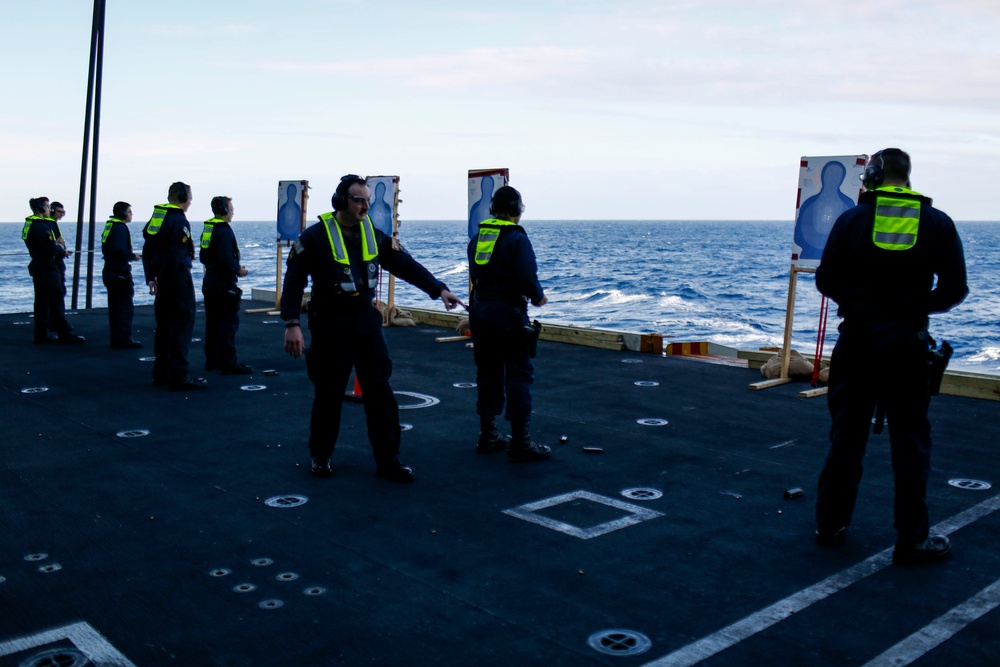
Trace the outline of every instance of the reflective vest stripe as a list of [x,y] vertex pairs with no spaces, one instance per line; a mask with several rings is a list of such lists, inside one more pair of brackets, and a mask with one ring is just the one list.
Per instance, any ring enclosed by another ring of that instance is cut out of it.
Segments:
[[[339,284],[341,289],[346,292],[356,293],[359,291],[351,273],[350,262],[342,231],[335,218],[335,213],[331,212],[318,216],[325,227],[333,256],[336,261],[344,267],[344,276]],[[364,262],[370,262],[378,256],[378,248],[376,240],[374,226],[369,216],[359,224],[361,228],[362,254]],[[369,289],[374,289],[378,283],[377,271],[370,270],[372,266],[368,266],[368,285]],[[333,228],[338,232],[335,236],[331,231],[331,220]]]
[[36,215],[32,215],[25,219],[25,223],[22,230],[22,240],[26,241],[31,227],[32,223],[37,220],[44,220],[45,218]]
[[159,205],[155,205],[153,214],[145,230],[147,234],[152,236],[157,234],[169,209],[181,209],[177,206],[172,204],[161,204]]
[[103,231],[101,240],[102,246],[106,243],[106,241],[114,223],[122,221],[116,218],[112,218],[107,221],[104,231]]
[[877,247],[889,250],[906,250],[914,246],[917,239],[921,209],[921,202],[917,199],[893,197],[891,193],[920,195],[908,189],[897,187],[877,188],[886,195],[877,196],[872,240]]
[[476,246],[475,262],[480,265],[485,265],[490,261],[496,242],[500,235],[501,228],[507,226],[515,226],[514,222],[490,218],[479,223],[479,231]]
[[207,250],[210,246],[215,224],[225,221],[218,218],[212,218],[205,221],[204,226],[205,224],[200,240],[200,247]]

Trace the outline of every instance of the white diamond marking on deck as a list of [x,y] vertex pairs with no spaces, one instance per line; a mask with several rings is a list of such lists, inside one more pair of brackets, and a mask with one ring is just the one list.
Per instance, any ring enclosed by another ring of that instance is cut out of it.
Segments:
[[[581,539],[589,539],[602,535],[661,516],[662,513],[612,498],[580,490],[525,504],[511,509],[503,510],[505,514]],[[627,516],[590,527],[584,528],[537,514],[537,511],[572,501],[578,499],[584,499],[628,512]]]

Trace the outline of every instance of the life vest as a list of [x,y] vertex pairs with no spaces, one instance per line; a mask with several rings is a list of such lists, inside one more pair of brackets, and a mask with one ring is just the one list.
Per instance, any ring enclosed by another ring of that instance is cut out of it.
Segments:
[[[357,294],[359,290],[354,280],[350,265],[350,261],[341,229],[335,218],[335,213],[329,212],[318,216],[324,224],[334,260],[343,266],[343,275],[339,284],[340,289],[347,293]],[[360,224],[363,260],[366,264],[367,282],[367,288],[372,289],[377,288],[378,280],[378,249],[374,227],[370,217],[366,216]],[[335,236],[331,231],[331,220],[333,228],[338,232]]]
[[913,247],[917,240],[920,219],[922,196],[913,190],[898,186],[884,186],[876,188],[877,193],[872,238],[874,244],[880,248],[894,251],[907,250]]
[[475,262],[479,265],[485,265],[490,261],[494,248],[503,227],[517,226],[514,222],[502,220],[494,218],[490,218],[479,223],[479,231],[476,245]]
[[102,236],[101,240],[102,246],[105,244],[114,223],[122,222],[122,220],[112,217],[106,223]]
[[219,218],[214,217],[205,221],[203,230],[200,241],[200,247],[203,249],[209,249],[214,228],[217,223],[226,222]]
[[180,210],[180,206],[169,204],[163,204],[155,205],[153,214],[144,231],[148,236],[153,236],[157,234],[168,211],[172,209]]
[[22,240],[27,241],[27,239],[32,223],[38,220],[47,220],[42,216],[36,215],[32,215],[25,218],[25,223],[22,230]]

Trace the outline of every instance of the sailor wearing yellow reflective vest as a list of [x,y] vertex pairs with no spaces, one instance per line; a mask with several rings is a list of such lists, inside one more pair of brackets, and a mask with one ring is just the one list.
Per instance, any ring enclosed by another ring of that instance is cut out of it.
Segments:
[[815,277],[818,290],[836,302],[842,321],[830,364],[829,405],[832,420],[829,451],[819,479],[816,512],[817,527],[816,540],[821,546],[834,546],[842,541],[853,516],[867,440],[877,405],[887,418],[895,483],[896,563],[935,561],[948,555],[951,546],[947,536],[930,536],[926,489],[930,466],[929,382],[928,361],[932,340],[928,332],[929,314],[944,312],[961,303],[968,292],[963,247],[952,219],[931,205],[933,201],[910,188],[910,156],[898,148],[889,148],[872,155],[862,179],[867,190],[861,194],[858,205],[840,215],[831,230]]
[[166,384],[174,391],[197,389],[207,386],[206,379],[190,376],[188,356],[195,317],[195,292],[191,273],[194,251],[191,229],[185,214],[192,202],[191,187],[183,182],[175,182],[168,189],[168,204],[155,205],[153,215],[143,230],[144,242],[142,257],[146,283],[151,294],[155,295],[154,306],[156,325],[154,336],[155,359],[153,370],[153,385],[158,386]]
[[22,231],[22,236],[31,257],[28,267],[34,286],[34,343],[41,344],[54,342],[65,343],[83,343],[85,338],[74,333],[65,316],[64,258],[69,255],[55,220],[50,217],[50,202],[45,196],[28,200],[32,214],[26,218]]
[[[414,471],[399,461],[401,432],[397,403],[389,383],[391,361],[382,331],[382,314],[374,307],[380,267],[421,289],[434,299],[441,298],[448,310],[463,304],[452,292],[404,250],[395,246],[392,238],[375,229],[368,215],[371,193],[365,179],[353,174],[343,176],[332,198],[334,211],[320,216],[319,223],[308,227],[296,240],[289,255],[281,300],[281,316],[286,322],[284,348],[295,359],[305,352],[307,373],[316,388],[310,423],[309,445],[313,475],[324,477],[332,475],[331,457],[339,434],[342,404],[352,367],[356,370],[366,411],[369,437],[379,476],[398,482],[412,482]],[[312,294],[307,313],[311,337],[310,348],[306,350],[300,323],[301,300],[311,276]]]
[[[540,307],[548,301],[538,280],[535,253],[526,232],[519,224],[524,208],[520,193],[512,187],[502,186],[493,196],[490,211],[493,217],[479,223],[478,232],[469,242],[468,253],[472,288],[470,318],[470,329],[474,342],[474,355],[477,368],[477,412],[480,418],[480,431],[476,451],[483,454],[506,449],[508,458],[515,462],[537,461],[551,457],[551,448],[533,442],[530,437],[531,391],[534,370],[525,341],[525,331],[528,326],[527,303]],[[495,418],[505,410],[505,417],[511,424],[512,437],[500,436]]]
[[207,371],[220,370],[223,375],[245,375],[254,372],[251,367],[238,361],[235,343],[235,338],[239,327],[242,290],[238,286],[238,279],[247,275],[247,269],[240,264],[241,255],[235,235],[230,224],[235,213],[231,198],[222,196],[212,198],[211,205],[214,217],[205,222],[200,241],[199,258],[205,269],[202,289],[204,298],[206,328],[204,342]]
[[107,222],[101,238],[101,245],[104,262],[102,278],[108,294],[108,309],[111,347],[117,349],[131,349],[142,348],[142,343],[132,338],[132,327],[134,312],[134,283],[132,275],[131,262],[141,259],[133,250],[128,225],[132,220],[133,213],[131,207],[127,202],[119,201],[113,206],[113,215]]

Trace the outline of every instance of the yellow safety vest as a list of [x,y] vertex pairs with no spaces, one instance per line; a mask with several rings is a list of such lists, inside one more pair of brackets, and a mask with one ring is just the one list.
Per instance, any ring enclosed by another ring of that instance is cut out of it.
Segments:
[[[336,220],[334,212],[329,212],[318,216],[325,227],[334,259],[343,267],[343,276],[340,283],[340,287],[343,291],[356,294],[359,290],[353,278],[350,266],[350,261],[341,229]],[[378,248],[373,224],[370,217],[366,216],[360,225],[361,230],[362,252],[363,260],[367,263],[368,287],[373,290],[378,284],[378,277],[377,264],[371,261],[378,257]],[[331,233],[331,220],[333,228],[338,232],[335,236]]]
[[486,265],[490,260],[497,240],[503,227],[512,226],[517,226],[514,222],[492,218],[480,221],[476,246],[475,263],[481,265]]
[[877,195],[872,240],[876,246],[883,249],[897,251],[910,249],[916,244],[918,234],[921,208],[920,194],[907,188],[896,186],[884,186],[876,188]]
[[200,247],[203,249],[207,249],[210,247],[211,239],[215,224],[226,221],[214,217],[205,221],[205,225],[200,240]]
[[32,223],[37,220],[47,220],[44,217],[36,215],[32,215],[25,218],[25,223],[22,230],[22,240],[26,241],[31,227]]
[[103,232],[101,241],[103,246],[105,243],[114,223],[118,222],[122,222],[122,220],[112,217],[107,221]]
[[180,207],[169,203],[165,204],[154,205],[154,211],[152,216],[146,227],[145,231],[148,235],[152,236],[157,234],[167,213],[171,209],[175,209],[180,210]]

